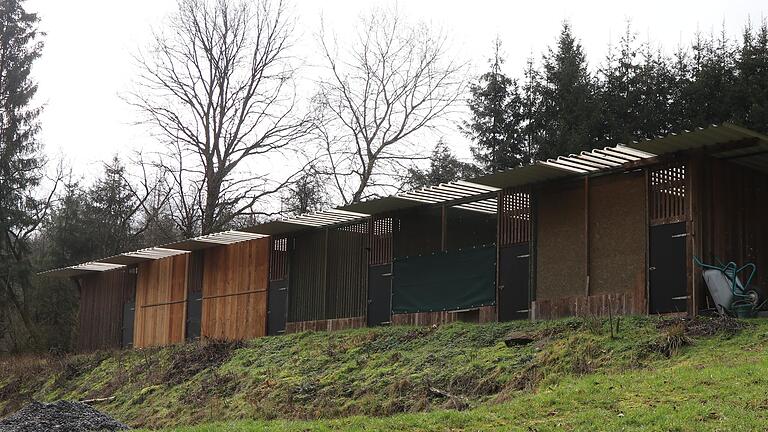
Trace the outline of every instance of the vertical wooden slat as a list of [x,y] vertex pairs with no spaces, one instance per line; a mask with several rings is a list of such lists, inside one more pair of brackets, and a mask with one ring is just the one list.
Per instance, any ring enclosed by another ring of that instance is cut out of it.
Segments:
[[138,348],[143,347],[163,345],[184,342],[185,314],[185,304],[187,297],[187,280],[189,253],[161,259],[143,262],[138,265],[138,275],[136,287],[136,312],[134,334],[134,346]]
[[266,313],[267,289],[269,276],[270,240],[263,238],[207,249],[204,257],[202,318],[201,325],[201,334],[203,338],[233,340],[259,337],[266,334]]

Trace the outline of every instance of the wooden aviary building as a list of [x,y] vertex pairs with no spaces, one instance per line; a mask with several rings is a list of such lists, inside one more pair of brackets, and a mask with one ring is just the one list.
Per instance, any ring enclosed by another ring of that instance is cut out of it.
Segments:
[[458,320],[478,322],[616,314],[694,313],[714,307],[694,259],[755,264],[758,270],[752,284],[762,297],[768,294],[768,137],[730,124],[722,125],[570,155],[471,179],[442,184],[315,213],[265,223],[242,230],[219,233],[50,271],[74,278],[79,282],[81,297],[78,345],[80,349],[163,345],[198,339],[241,339],[307,330],[329,330],[378,325],[433,325]]

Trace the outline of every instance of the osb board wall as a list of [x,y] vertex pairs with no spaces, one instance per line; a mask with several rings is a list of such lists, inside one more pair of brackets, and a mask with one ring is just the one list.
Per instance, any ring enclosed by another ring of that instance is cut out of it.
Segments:
[[207,249],[205,251],[203,277],[203,296],[201,334],[203,338],[237,340],[254,338],[266,335],[267,290],[268,286],[269,238],[263,238]]
[[537,213],[536,288],[536,299],[542,300],[584,294],[586,274],[585,261],[585,246],[584,211],[585,199],[583,181],[564,183],[560,182],[543,188],[537,191]]
[[392,314],[392,324],[397,325],[414,325],[421,326],[446,324],[452,322],[464,320],[469,320],[474,322],[483,323],[492,322],[496,321],[496,306],[485,306],[471,311],[460,312],[450,311],[428,312],[397,314]]
[[645,292],[647,235],[646,185],[645,174],[639,171],[594,178],[590,180],[589,201],[589,271],[590,281],[589,294],[595,295],[631,291],[641,295]]
[[574,316],[611,316],[637,314],[644,313],[644,296],[639,296],[632,291],[619,293],[585,296],[576,296],[545,300],[537,300],[532,303],[532,319],[537,320],[546,320]]
[[364,316],[359,317],[345,318],[322,320],[291,322],[286,324],[286,333],[293,333],[305,331],[335,331],[356,328],[361,328],[366,326],[366,320]]
[[[700,238],[702,251],[694,253],[701,256],[705,262],[714,262],[716,258],[724,262],[735,261],[739,266],[749,262],[755,263],[758,270],[752,284],[752,288],[759,288],[765,296],[768,292],[768,174],[749,169],[731,162],[714,159],[704,159],[702,173],[698,179],[699,185],[698,189],[700,200],[699,213],[702,218]],[[695,277],[702,278],[698,271]],[[701,290],[707,289],[701,283]]]
[[136,311],[134,333],[134,347],[139,348],[153,346],[160,346],[183,342],[185,338],[185,327],[186,313],[188,262],[189,254],[183,254],[156,260],[148,261],[139,264],[136,288]]
[[77,349],[81,351],[121,347],[122,333],[122,317],[124,304],[132,298],[136,279],[136,274],[126,270],[115,270],[86,275],[79,278],[80,294],[78,320]]

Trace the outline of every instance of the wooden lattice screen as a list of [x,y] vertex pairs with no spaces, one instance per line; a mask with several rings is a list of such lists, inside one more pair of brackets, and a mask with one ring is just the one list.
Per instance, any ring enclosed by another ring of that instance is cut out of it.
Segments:
[[502,246],[523,243],[530,241],[531,231],[531,202],[530,191],[526,188],[509,188],[500,192],[499,207],[499,245]]
[[270,256],[270,267],[269,272],[271,281],[276,281],[285,279],[288,274],[288,237],[271,237]]
[[375,219],[372,222],[370,249],[369,264],[374,265],[384,264],[392,262],[392,256],[393,220],[390,216],[385,218]]
[[651,170],[649,174],[650,202],[650,224],[655,225],[673,223],[685,220],[687,213],[687,167],[683,164],[675,164],[671,165],[665,165]]

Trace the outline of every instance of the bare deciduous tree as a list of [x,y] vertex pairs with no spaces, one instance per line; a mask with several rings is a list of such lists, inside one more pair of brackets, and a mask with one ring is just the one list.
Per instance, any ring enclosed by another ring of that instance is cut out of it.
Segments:
[[171,179],[167,182],[175,190],[171,199],[180,229],[189,236],[192,230],[206,234],[228,227],[237,217],[258,215],[262,200],[279,190],[291,180],[273,181],[271,168],[253,172],[254,158],[272,156],[286,149],[308,133],[310,124],[306,117],[297,118],[292,66],[288,56],[293,25],[282,2],[274,4],[267,0],[252,2],[236,0],[179,0],[177,13],[171,18],[165,32],[157,34],[151,50],[137,59],[142,72],[137,89],[129,100],[146,115],[145,120],[155,127],[166,146],[157,163],[165,168]]
[[434,34],[423,24],[413,25],[403,21],[394,10],[376,10],[360,21],[356,37],[348,50],[341,50],[324,34],[320,36],[323,57],[327,68],[327,77],[321,81],[317,101],[324,115],[318,134],[324,145],[328,164],[327,172],[344,203],[358,202],[373,195],[383,186],[394,186],[392,176],[404,172],[407,162],[423,157],[426,150],[414,144],[418,132],[434,126],[462,96],[464,85],[464,64],[449,58],[445,34]]

